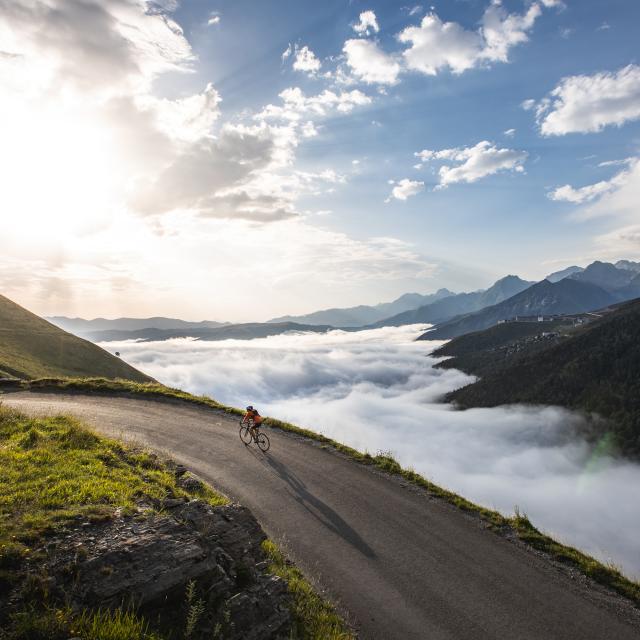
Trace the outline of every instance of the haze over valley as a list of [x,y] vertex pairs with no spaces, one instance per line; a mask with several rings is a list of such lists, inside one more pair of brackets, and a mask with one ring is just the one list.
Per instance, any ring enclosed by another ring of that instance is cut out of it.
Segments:
[[377,0],[0,0],[0,640],[247,640],[453,640],[634,640],[640,636],[640,62],[640,2],[633,0],[465,0],[410,4]]
[[449,488],[480,503],[510,514],[517,506],[548,534],[621,566],[629,576],[640,576],[640,550],[635,532],[640,524],[640,511],[633,507],[640,476],[640,465],[597,453],[593,445],[574,435],[581,417],[559,408],[519,407],[457,411],[441,401],[444,394],[474,380],[457,370],[432,369],[437,360],[428,354],[442,342],[416,342],[423,325],[368,330],[356,333],[296,334],[244,341],[205,342],[186,339],[137,343],[103,343],[105,349],[120,349],[130,363],[168,385],[211,396],[236,407],[252,402],[265,414],[296,423],[368,452],[389,451],[404,465]]

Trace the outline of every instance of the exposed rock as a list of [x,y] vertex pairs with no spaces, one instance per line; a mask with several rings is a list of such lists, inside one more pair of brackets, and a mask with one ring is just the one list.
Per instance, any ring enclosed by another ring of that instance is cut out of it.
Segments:
[[175,465],[174,473],[177,478],[181,477],[183,475],[187,472],[187,468],[184,465],[178,464]]
[[203,489],[204,485],[203,481],[198,478],[193,474],[189,472],[187,472],[179,475],[177,481],[177,485],[189,492],[193,493]]
[[150,618],[175,629],[183,627],[190,605],[185,598],[189,583],[194,582],[194,598],[205,606],[194,638],[212,638],[214,629],[220,638],[262,640],[288,637],[290,624],[289,597],[285,581],[266,573],[267,564],[260,543],[267,537],[249,510],[236,504],[214,508],[199,499],[173,505],[166,514],[133,518],[118,517],[106,523],[76,529],[47,547],[46,573],[52,577],[53,590],[76,609],[135,605]]

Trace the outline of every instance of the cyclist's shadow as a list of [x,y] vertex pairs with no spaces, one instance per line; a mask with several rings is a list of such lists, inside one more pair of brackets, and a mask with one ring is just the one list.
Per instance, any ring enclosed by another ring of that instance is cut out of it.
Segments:
[[297,501],[313,516],[328,528],[368,557],[375,558],[375,552],[345,520],[329,506],[310,492],[302,481],[281,462],[271,456],[265,456],[264,461],[280,478],[286,482]]

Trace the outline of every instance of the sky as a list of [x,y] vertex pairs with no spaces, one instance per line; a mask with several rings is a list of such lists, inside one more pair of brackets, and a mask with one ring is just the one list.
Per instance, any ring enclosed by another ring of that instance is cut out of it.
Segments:
[[459,411],[440,400],[445,393],[474,380],[458,370],[432,368],[438,359],[428,354],[442,342],[414,340],[425,327],[416,325],[362,331],[291,334],[251,340],[202,341],[182,338],[158,342],[112,342],[101,345],[111,351],[118,349],[126,360],[163,383],[199,394],[205,394],[231,406],[255,405],[261,412],[314,430],[365,452],[389,452],[404,466],[480,504],[512,516],[515,507],[529,516],[534,525],[554,537],[621,568],[629,577],[640,578],[640,542],[637,533],[640,522],[637,494],[640,477],[640,465],[607,455],[607,447],[589,445],[574,432],[584,418],[559,407],[504,406],[496,408]]
[[450,0],[428,4],[351,0],[158,0],[0,0],[0,292],[39,314],[98,317],[166,315],[194,320],[248,321],[326,308],[387,301],[409,291],[426,293],[444,286],[456,291],[482,289],[508,273],[535,280],[568,265],[640,257],[640,49],[637,34],[640,4],[634,0]]

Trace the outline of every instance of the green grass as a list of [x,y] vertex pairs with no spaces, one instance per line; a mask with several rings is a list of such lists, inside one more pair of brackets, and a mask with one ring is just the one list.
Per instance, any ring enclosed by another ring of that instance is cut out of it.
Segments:
[[[205,485],[193,492],[177,487],[174,473],[152,453],[128,447],[117,441],[99,436],[71,417],[63,415],[34,418],[0,405],[0,593],[25,582],[26,566],[37,564],[44,539],[63,528],[71,528],[85,521],[94,522],[107,520],[116,514],[136,514],[138,503],[157,504],[164,498],[187,497],[204,499],[214,506],[228,503],[227,498]],[[164,640],[136,612],[119,609],[75,612],[48,601],[45,588],[36,579],[31,590],[33,597],[19,610],[14,612],[4,628],[0,619],[0,640],[65,640],[76,636],[86,640]],[[338,640],[351,638],[342,621],[331,606],[316,594],[297,569],[288,564],[273,542],[267,541],[264,548],[272,564],[272,571],[289,581],[289,588],[294,595],[295,638]],[[135,383],[128,383],[128,388],[136,388]]]
[[215,505],[227,503],[227,498],[206,487],[193,494],[177,486],[175,475],[155,455],[128,447],[116,441],[98,436],[69,416],[34,418],[0,406],[0,568],[13,567],[30,554],[32,546],[45,536],[79,521],[98,521],[110,518],[117,509],[133,513],[141,500],[151,503],[170,497],[200,497]]
[[[384,453],[373,455],[359,451],[320,434],[277,419],[267,418],[264,423],[269,426],[309,438],[341,453],[360,463],[401,478],[428,491],[431,495],[483,520],[495,532],[502,535],[515,533],[522,542],[545,553],[550,557],[590,577],[595,581],[613,590],[640,605],[640,583],[627,579],[617,568],[608,566],[573,548],[555,541],[537,530],[526,517],[518,514],[508,518],[498,512],[478,505],[455,493],[437,485],[412,470],[404,469],[391,455]],[[25,389],[56,390],[127,395],[140,395],[154,398],[181,401],[222,411],[235,415],[243,415],[243,410],[223,405],[206,396],[197,396],[155,383],[138,384],[127,381],[95,379],[46,379],[20,382],[20,387]]]
[[103,610],[74,612],[66,608],[52,608],[44,609],[32,608],[15,615],[11,630],[5,629],[5,636],[0,629],[0,637],[9,640],[66,640],[77,636],[83,640],[164,640],[161,636],[150,630],[148,622],[133,612],[120,609],[113,611]]
[[2,377],[32,378],[47,376],[103,376],[107,378],[123,378],[143,382],[151,379],[122,360],[92,343],[64,331],[0,295],[0,372]]
[[292,637],[301,640],[351,640],[355,638],[333,606],[317,594],[311,585],[294,565],[287,561],[285,557],[273,542],[265,539],[262,546],[270,561],[269,571],[285,580],[288,584],[288,588],[293,597],[293,606],[294,626],[292,632]]

